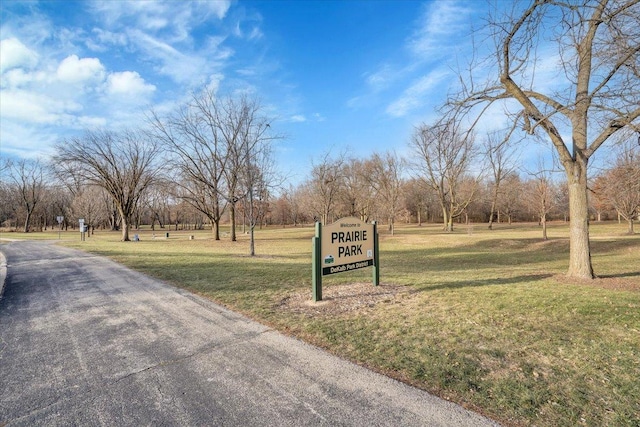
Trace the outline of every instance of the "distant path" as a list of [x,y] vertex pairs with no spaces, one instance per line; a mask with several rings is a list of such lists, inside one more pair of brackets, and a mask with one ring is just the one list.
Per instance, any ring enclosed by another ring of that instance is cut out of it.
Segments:
[[458,406],[340,359],[299,341],[288,337],[201,298],[135,272],[104,258],[57,246],[49,242],[26,241],[0,245],[6,257],[7,278],[4,296],[0,302],[0,425],[90,425],[121,426],[130,425],[197,426],[487,426],[496,424]]

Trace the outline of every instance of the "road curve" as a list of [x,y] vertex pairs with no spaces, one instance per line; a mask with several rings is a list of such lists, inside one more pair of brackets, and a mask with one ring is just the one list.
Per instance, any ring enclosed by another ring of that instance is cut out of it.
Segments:
[[67,425],[134,426],[143,425],[190,426],[496,426],[494,422],[451,403],[338,358],[316,348],[286,336],[201,298],[126,268],[105,258],[58,246],[49,242],[24,241],[0,245],[6,258],[7,272],[4,295],[0,301],[0,426]]

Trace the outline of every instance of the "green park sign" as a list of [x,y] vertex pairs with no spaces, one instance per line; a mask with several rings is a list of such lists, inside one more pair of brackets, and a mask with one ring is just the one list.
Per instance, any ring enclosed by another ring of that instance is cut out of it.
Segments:
[[355,270],[367,267],[373,267],[373,282],[376,287],[379,283],[379,268],[377,223],[366,223],[355,217],[345,217],[330,225],[324,227],[317,221],[316,226],[316,233],[313,239],[313,258],[312,262],[313,276],[313,301],[322,301],[322,276]]

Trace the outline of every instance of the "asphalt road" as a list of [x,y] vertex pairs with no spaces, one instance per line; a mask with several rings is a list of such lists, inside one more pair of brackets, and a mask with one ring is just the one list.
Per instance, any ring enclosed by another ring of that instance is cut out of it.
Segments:
[[0,248],[6,257],[6,284],[0,304],[0,425],[119,426],[450,426],[488,426],[497,424],[458,406],[330,355],[323,351],[279,333],[208,301],[128,269],[104,258],[42,242],[3,243]]

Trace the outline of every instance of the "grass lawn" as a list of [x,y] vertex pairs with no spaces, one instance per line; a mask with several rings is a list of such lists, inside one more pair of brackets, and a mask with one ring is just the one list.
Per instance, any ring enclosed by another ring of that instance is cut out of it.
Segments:
[[273,228],[256,232],[257,257],[248,257],[248,236],[240,235],[238,242],[213,241],[209,232],[170,232],[170,238],[151,238],[151,231],[140,231],[140,242],[120,243],[120,234],[101,232],[80,243],[79,233],[63,233],[64,244],[111,257],[124,264],[214,300],[262,322],[356,362],[473,409],[507,425],[566,426],[640,426],[640,235],[625,235],[627,225],[593,223],[591,229],[593,266],[600,278],[587,284],[567,280],[563,275],[568,266],[568,223],[551,223],[548,230],[549,240],[543,242],[541,229],[534,225],[498,225],[491,231],[485,225],[459,226],[454,233],[442,233],[439,225],[397,227],[396,236],[389,236],[381,225],[381,287],[372,287],[371,268],[324,277],[324,302],[311,302],[311,228]]

